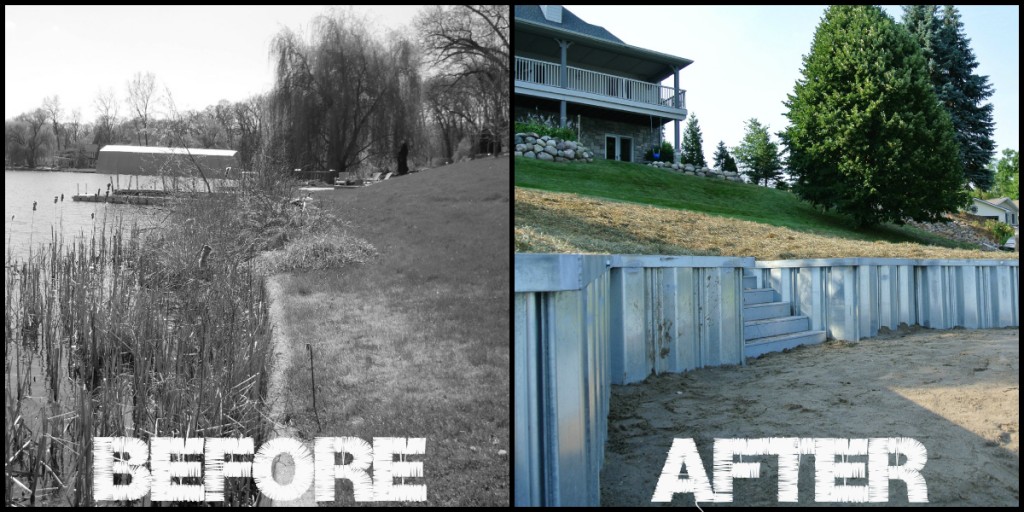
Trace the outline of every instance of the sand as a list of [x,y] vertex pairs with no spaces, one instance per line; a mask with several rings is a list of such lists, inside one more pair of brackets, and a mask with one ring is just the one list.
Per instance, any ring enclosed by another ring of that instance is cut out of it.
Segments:
[[[911,437],[924,444],[929,454],[923,471],[929,505],[1019,506],[1019,329],[963,330],[903,329],[856,343],[836,341],[748,359],[746,366],[701,369],[684,374],[653,376],[639,384],[613,387],[605,465],[601,477],[603,506],[656,505],[650,501],[673,438],[694,438],[706,471],[712,471],[713,438],[824,437],[852,438]],[[778,506],[777,457],[765,456],[743,461],[761,460],[761,479],[734,479],[733,505]],[[799,505],[814,505],[814,456],[802,456],[799,475]],[[888,505],[908,505],[906,484],[892,481]],[[694,505],[693,494],[676,494],[670,505]],[[848,479],[847,485],[866,485],[867,479]]]

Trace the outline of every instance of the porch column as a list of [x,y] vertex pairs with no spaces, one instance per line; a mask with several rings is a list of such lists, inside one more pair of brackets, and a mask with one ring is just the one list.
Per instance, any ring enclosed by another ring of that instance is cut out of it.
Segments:
[[[675,145],[674,158],[674,163],[679,165],[681,160],[680,135],[679,131],[680,127],[679,120],[674,120],[674,126],[675,134],[674,141]],[[680,108],[679,101],[679,68],[673,66],[674,76],[674,93],[673,104],[676,109]]]
[[[567,88],[567,48],[573,43],[565,40],[556,40],[559,43],[561,56],[560,75],[560,87]],[[564,99],[560,101],[560,127],[565,127],[567,122],[566,103]]]

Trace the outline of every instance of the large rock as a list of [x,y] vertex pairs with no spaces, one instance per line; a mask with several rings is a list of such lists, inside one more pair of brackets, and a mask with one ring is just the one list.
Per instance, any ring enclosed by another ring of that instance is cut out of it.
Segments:
[[514,138],[514,142],[516,145],[524,143],[523,142],[523,136],[520,134],[516,134]]
[[574,159],[576,155],[575,156],[575,151],[572,149],[565,149],[563,152],[563,156],[568,159]]
[[546,146],[551,147],[556,147],[557,143],[556,141],[552,139],[547,139],[549,140],[545,141]]
[[565,158],[560,156],[556,156],[554,159],[555,162],[568,162],[569,160]]
[[523,156],[527,158],[536,158],[536,156],[535,152],[531,151],[528,151],[524,153]]
[[687,171],[695,171],[695,167],[691,164],[687,163],[688,164],[684,164],[683,168]]
[[517,143],[515,147],[515,151],[520,152],[526,151],[527,150],[527,146],[526,145],[521,143]]
[[673,163],[672,165],[672,169],[675,170],[679,170],[680,168],[679,164]]
[[538,154],[538,159],[548,161],[552,161],[554,160],[554,156],[546,152],[542,152]]
[[524,139],[526,144],[533,144],[537,141],[536,137],[532,136],[528,136]]
[[534,152],[539,153],[544,150],[545,145],[541,144],[534,144],[533,149]]
[[523,156],[523,153],[520,151],[515,151],[514,154],[514,156],[518,157]]
[[543,152],[546,153],[550,154],[552,156],[556,156],[558,152],[554,145],[549,145],[543,148]]
[[565,147],[568,149],[572,150],[576,150],[577,148],[577,143],[573,141],[565,141]]

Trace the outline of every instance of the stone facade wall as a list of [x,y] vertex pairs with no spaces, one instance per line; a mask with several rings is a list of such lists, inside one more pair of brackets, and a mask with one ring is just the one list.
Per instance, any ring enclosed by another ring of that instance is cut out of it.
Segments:
[[[582,128],[579,142],[592,149],[594,154],[594,158],[604,159],[606,154],[606,135],[614,135],[632,138],[632,163],[642,163],[645,151],[656,144],[658,133],[656,126],[653,132],[650,125],[640,125],[581,116],[580,121]],[[552,118],[557,122],[560,116],[559,112],[532,108],[515,107],[515,120],[523,119],[530,115],[538,115]],[[570,121],[576,123],[577,117],[570,114]]]
[[615,135],[632,138],[632,162],[641,163],[646,150],[656,143],[658,134],[657,129],[652,133],[651,127],[601,119],[591,118],[584,116],[581,120],[582,133],[581,140],[587,146],[595,149],[596,158],[606,158],[606,135]]

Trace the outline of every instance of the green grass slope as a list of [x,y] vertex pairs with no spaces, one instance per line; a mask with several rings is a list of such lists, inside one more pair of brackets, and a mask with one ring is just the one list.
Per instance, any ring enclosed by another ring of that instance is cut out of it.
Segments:
[[972,245],[955,242],[909,226],[883,225],[857,231],[846,217],[816,209],[790,192],[716,179],[690,176],[637,164],[599,160],[589,164],[555,163],[517,157],[515,161],[515,186],[555,192],[572,193],[619,201],[698,212],[767,224],[820,235],[866,241],[910,242],[950,247],[975,249]]

